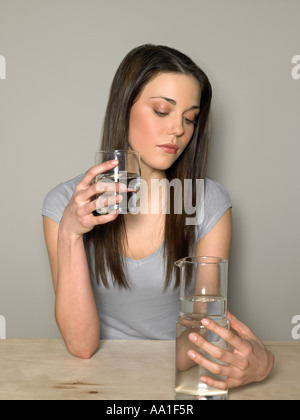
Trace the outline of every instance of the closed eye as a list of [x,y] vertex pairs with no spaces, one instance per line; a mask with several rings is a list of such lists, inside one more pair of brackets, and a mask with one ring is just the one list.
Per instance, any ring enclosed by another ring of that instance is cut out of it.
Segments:
[[185,117],[184,118],[184,119],[187,125],[195,125],[196,121],[195,120],[191,120]]
[[161,112],[154,110],[154,113],[159,116],[162,117],[164,117],[168,115],[168,113]]
[[[197,121],[197,117],[193,120],[190,119],[186,117],[183,117],[183,121],[188,125],[195,125]],[[161,117],[165,117],[169,115],[169,113],[167,112],[161,112],[154,109],[154,113],[158,116]]]

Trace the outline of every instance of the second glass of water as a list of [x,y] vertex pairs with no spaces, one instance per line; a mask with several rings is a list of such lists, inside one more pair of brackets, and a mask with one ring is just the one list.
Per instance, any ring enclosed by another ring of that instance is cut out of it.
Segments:
[[189,336],[190,333],[196,333],[204,338],[208,342],[225,350],[229,350],[228,343],[216,334],[206,329],[201,322],[203,318],[210,318],[223,328],[229,328],[229,322],[226,317],[227,305],[227,292],[228,260],[215,257],[188,257],[175,262],[176,266],[180,268],[180,314],[178,319],[176,328],[177,332],[176,337],[176,372],[175,399],[180,400],[228,400],[228,391],[208,386],[207,384],[200,380],[201,376],[209,376],[217,380],[225,380],[225,377],[213,374],[191,360],[187,354],[187,350],[193,350],[201,354],[207,359],[216,363],[223,364],[215,359],[208,353],[204,351],[190,341]]
[[[119,164],[114,168],[108,171],[99,174],[95,179],[95,181],[107,186],[108,190],[105,194],[108,198],[111,195],[122,195],[122,200],[121,202],[97,209],[96,212],[100,215],[114,212],[118,209],[121,214],[131,213],[135,215],[138,211],[137,200],[137,193],[140,187],[140,164],[139,153],[135,151],[123,150],[115,150],[113,151],[97,151],[95,161],[96,165],[112,160],[118,160]],[[119,188],[119,184],[123,184],[123,188]]]

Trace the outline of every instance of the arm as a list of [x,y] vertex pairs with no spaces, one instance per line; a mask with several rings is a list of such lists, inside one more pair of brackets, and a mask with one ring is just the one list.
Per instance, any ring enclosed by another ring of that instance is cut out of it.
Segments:
[[[249,328],[228,312],[227,315],[233,332],[221,327],[211,320],[202,320],[203,326],[217,334],[230,344],[232,351],[224,351],[209,343],[202,337],[197,334],[191,334],[189,337],[194,349],[188,352],[188,356],[194,361],[207,369],[214,374],[227,376],[226,381],[218,381],[208,377],[201,377],[201,380],[211,386],[223,389],[231,388],[246,384],[255,381],[260,381],[267,377],[271,371],[274,363],[274,356],[255,335]],[[231,234],[232,227],[231,216],[231,211],[229,208],[210,232],[197,243],[197,255],[206,255],[222,257],[228,259],[230,254]],[[195,351],[195,345],[205,351],[218,360],[225,362],[228,365],[222,366],[206,359],[197,351]]]
[[231,243],[232,235],[232,218],[231,209],[228,209],[223,215],[212,229],[202,238],[198,241],[196,251],[196,256],[214,256],[227,259],[229,260],[230,254]]
[[75,356],[82,358],[89,358],[98,348],[100,337],[100,322],[93,294],[86,255],[82,237],[72,237],[57,224],[50,219],[44,216],[43,222],[45,239],[47,247],[50,264],[55,295],[55,313],[57,324],[64,340],[68,351]]
[[[231,209],[228,209],[211,230],[202,238],[198,241],[196,249],[196,256],[214,256],[222,258],[229,259],[231,242],[232,219],[231,214]],[[196,348],[192,340],[188,340],[188,335],[194,331],[195,321],[196,320],[190,321],[182,319],[179,322],[187,329],[181,334],[180,339],[176,341],[177,348],[176,349],[176,365],[178,370],[182,371],[190,368],[195,365],[195,361],[187,355],[188,350]],[[199,313],[202,311],[198,308],[194,310]],[[206,305],[203,303],[195,303],[195,305]],[[211,294],[218,294],[216,292]]]
[[[82,180],[77,186],[71,199],[66,207],[59,225],[44,216],[43,222],[45,239],[50,263],[55,294],[55,314],[57,323],[67,348],[71,354],[81,358],[90,358],[99,346],[100,334],[100,321],[93,293],[89,270],[83,239],[83,234],[91,230],[98,224],[106,223],[115,219],[118,214],[110,214],[94,217],[93,210],[108,204],[102,200],[100,204],[101,197],[97,200],[91,200],[95,195],[105,191],[99,191],[100,186],[91,183],[96,175],[115,166],[110,161],[90,169]],[[119,200],[118,196],[112,199]]]

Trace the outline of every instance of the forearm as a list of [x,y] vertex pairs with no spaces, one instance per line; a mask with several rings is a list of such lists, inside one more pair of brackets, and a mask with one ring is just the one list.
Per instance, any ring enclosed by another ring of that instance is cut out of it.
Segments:
[[100,336],[100,321],[93,293],[88,264],[87,260],[82,236],[75,237],[68,234],[62,229],[59,229],[58,238],[58,272],[57,283],[55,291],[56,297],[55,312],[57,323],[68,350],[75,356],[83,358],[89,358],[98,348]]

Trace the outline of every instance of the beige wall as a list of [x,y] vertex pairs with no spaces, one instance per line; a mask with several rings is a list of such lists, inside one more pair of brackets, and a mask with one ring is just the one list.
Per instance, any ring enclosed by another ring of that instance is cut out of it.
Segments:
[[300,54],[300,0],[154,0],[150,1],[136,0],[0,0],[0,54],[6,61],[6,79],[0,80],[1,195],[0,314],[6,317],[7,338],[59,337],[53,314],[54,299],[48,262],[42,234],[41,203],[46,192],[55,185],[84,171],[93,164],[93,155],[98,145],[105,106],[112,77],[121,59],[131,48],[146,42],[166,44],[186,52],[208,73],[214,89],[213,112],[213,135],[209,164],[209,176],[221,182],[229,190],[233,203],[234,229],[230,275],[229,306],[232,312],[249,325],[262,339],[292,340],[292,317],[300,313],[300,285],[299,252],[300,234],[299,161],[300,151],[299,132],[300,72],[292,62],[293,57]]

